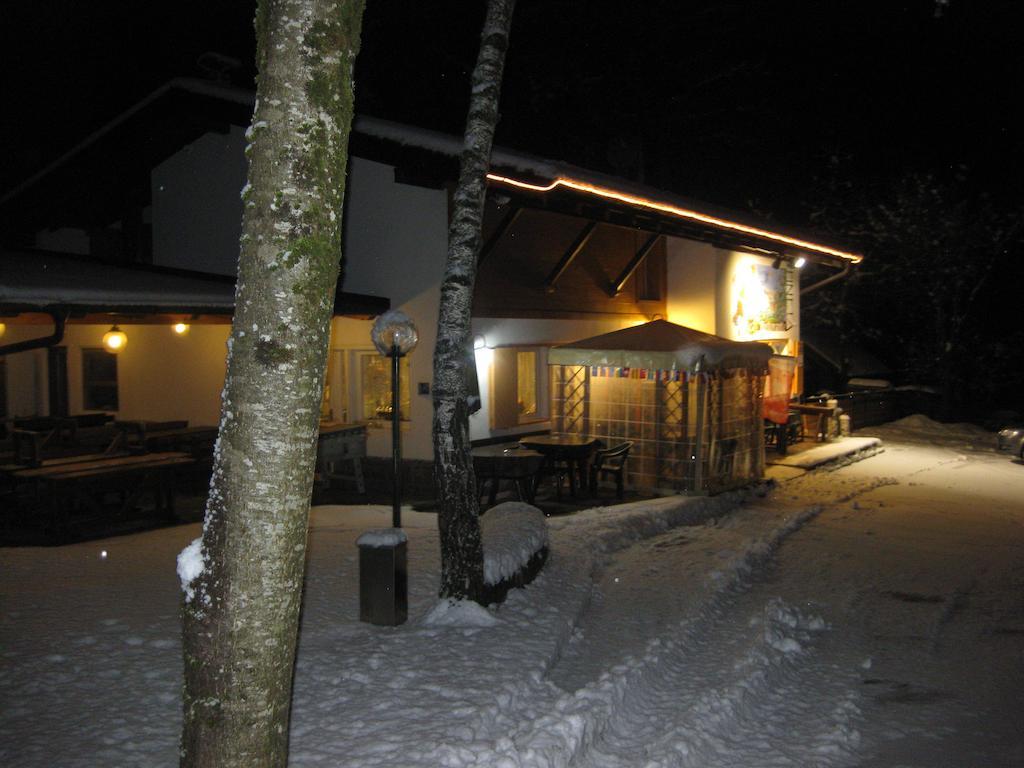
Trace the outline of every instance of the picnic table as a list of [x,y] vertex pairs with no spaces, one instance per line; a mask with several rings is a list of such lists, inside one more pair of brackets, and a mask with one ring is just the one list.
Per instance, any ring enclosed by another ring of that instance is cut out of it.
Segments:
[[195,463],[195,459],[184,452],[159,452],[136,455],[93,454],[50,460],[36,467],[19,467],[5,473],[14,485],[29,494],[29,504],[45,512],[50,529],[59,535],[67,534],[69,520],[72,514],[106,515],[112,512],[105,502],[110,495],[118,497],[119,503],[114,515],[122,516],[147,494],[151,496],[156,514],[174,521],[174,496],[178,471]]

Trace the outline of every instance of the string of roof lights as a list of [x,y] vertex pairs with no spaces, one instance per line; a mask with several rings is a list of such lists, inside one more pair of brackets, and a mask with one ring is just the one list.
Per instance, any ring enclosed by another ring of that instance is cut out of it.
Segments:
[[490,181],[534,192],[544,193],[562,187],[597,196],[622,202],[728,230],[744,233],[791,246],[832,256],[857,264],[864,260],[861,255],[848,252],[733,221],[636,195],[629,194],[568,177],[560,177],[547,184],[536,184],[488,172],[487,177]]

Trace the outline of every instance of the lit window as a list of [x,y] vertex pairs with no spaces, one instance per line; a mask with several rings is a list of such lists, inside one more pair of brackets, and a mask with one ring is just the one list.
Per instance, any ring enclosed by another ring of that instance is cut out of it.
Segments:
[[[392,419],[391,369],[392,359],[375,353],[360,354],[361,378],[361,418],[366,420]],[[408,357],[401,357],[399,369],[399,403],[401,420],[410,420],[410,402]]]
[[533,351],[518,351],[517,356],[517,393],[518,413],[520,417],[536,416],[538,408],[537,403],[538,384],[537,365],[537,353]]
[[109,353],[101,348],[83,348],[82,352],[83,410],[117,411],[119,407],[117,371],[117,356]]
[[544,348],[495,348],[493,354],[490,381],[490,408],[492,429],[514,428],[517,424],[541,421],[547,417],[546,356]]

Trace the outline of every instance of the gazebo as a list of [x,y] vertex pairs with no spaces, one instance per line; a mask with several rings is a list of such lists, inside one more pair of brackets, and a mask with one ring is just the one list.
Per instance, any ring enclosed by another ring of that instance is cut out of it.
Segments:
[[764,379],[773,350],[759,342],[737,342],[661,320],[551,348],[548,360],[551,370],[552,423],[555,431],[596,436],[611,447],[626,440],[634,443],[628,463],[628,482],[635,487],[650,490],[699,493],[714,493],[745,484],[764,476],[764,452],[762,409]]

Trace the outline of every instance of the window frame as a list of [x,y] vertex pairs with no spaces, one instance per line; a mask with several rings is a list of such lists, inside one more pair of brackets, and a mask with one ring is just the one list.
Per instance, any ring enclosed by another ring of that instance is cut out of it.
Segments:
[[[120,410],[119,370],[117,363],[117,355],[111,354],[101,347],[81,347],[82,381],[82,407],[84,411],[116,412]],[[106,379],[90,380],[91,368],[87,358],[93,358],[104,360],[108,360],[112,363],[114,377],[112,381]],[[112,388],[113,394],[112,406],[108,401],[99,400],[95,398],[93,390],[97,388]]]
[[[350,377],[352,381],[352,403],[356,407],[347,409],[350,414],[357,415],[357,421],[373,426],[381,426],[391,422],[391,415],[376,417],[366,415],[364,398],[365,394],[363,361],[370,358],[382,360],[387,362],[387,370],[386,374],[389,380],[387,385],[388,405],[391,401],[390,372],[391,360],[372,349],[351,350],[352,367],[357,375]],[[399,372],[400,406],[401,409],[401,392],[404,386],[407,390],[408,395],[407,404],[408,412],[401,415],[399,423],[408,424],[412,422],[412,407],[411,372],[408,354],[400,359]]]
[[[490,374],[490,398],[489,405],[491,430],[511,429],[519,426],[542,423],[550,421],[550,404],[547,356],[549,347],[541,345],[511,345],[494,348]],[[534,377],[537,405],[536,413],[520,414],[518,409],[519,395],[519,354],[528,352],[535,353]]]

